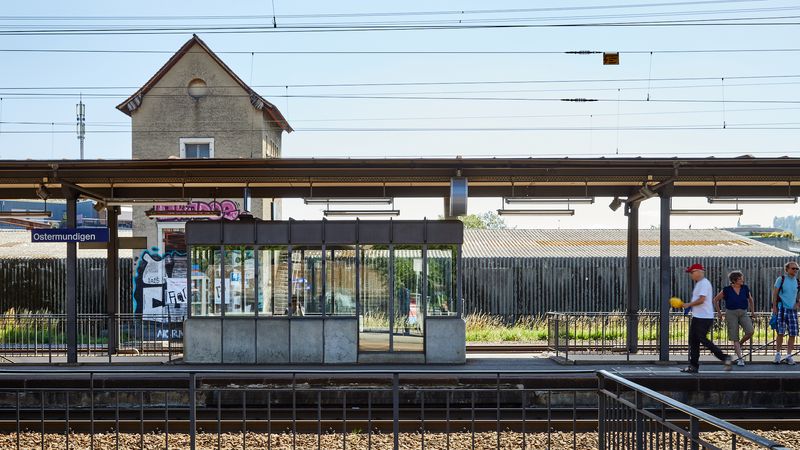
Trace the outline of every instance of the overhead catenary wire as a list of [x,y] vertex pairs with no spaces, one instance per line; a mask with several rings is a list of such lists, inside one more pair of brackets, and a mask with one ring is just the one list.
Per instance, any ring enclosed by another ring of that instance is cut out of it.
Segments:
[[[400,95],[367,95],[317,94],[290,94],[288,95],[273,95],[272,97],[325,99],[340,100],[410,100],[418,101],[429,100],[458,101],[501,102],[530,102],[609,103],[615,102],[632,103],[645,103],[649,102],[656,103],[723,103],[722,99],[677,98],[673,99],[655,99],[649,101],[641,98],[625,99],[569,97],[556,98],[538,97],[495,97],[441,96]],[[723,101],[729,103],[754,104],[800,104],[800,100],[790,99],[727,99]],[[0,93],[8,99],[24,99],[29,100],[33,99],[48,100],[65,98],[65,96],[26,94],[20,94],[16,97],[12,97],[7,93]],[[178,95],[155,95],[155,97],[170,98],[183,97]],[[107,95],[97,95],[92,98],[112,98],[117,96]],[[240,95],[216,96],[219,97],[249,97]],[[67,99],[75,94],[68,94]]]
[[116,28],[112,27],[98,28],[77,28],[0,29],[0,35],[17,36],[54,36],[119,35],[166,35],[195,33],[216,34],[249,34],[296,33],[364,32],[391,31],[424,31],[512,29],[538,28],[647,27],[715,27],[720,26],[729,27],[796,26],[800,25],[800,15],[694,19],[684,19],[640,21],[545,23],[497,23],[479,24],[427,25],[349,24],[283,25],[277,28],[263,25],[240,26],[236,25],[224,26],[138,27]]
[[701,0],[693,1],[656,2],[624,4],[606,4],[578,6],[558,6],[531,8],[481,9],[434,10],[420,11],[387,11],[322,13],[288,14],[276,14],[273,7],[273,15],[188,15],[172,16],[168,15],[134,16],[31,16],[0,16],[0,20],[96,20],[100,21],[117,20],[172,20],[179,19],[202,20],[239,19],[263,19],[273,17],[284,19],[311,18],[332,18],[421,15],[457,15],[511,13],[594,10],[649,8],[684,6],[694,6],[724,4],[764,2],[768,0]]
[[[717,130],[721,127],[717,124],[704,124],[700,125],[656,125],[591,127],[593,126],[554,126],[524,127],[350,127],[328,128],[296,128],[295,132],[498,132],[521,131],[602,131],[615,132],[619,130],[631,131],[686,130]],[[773,122],[769,123],[752,123],[728,124],[728,130],[795,130],[800,129],[800,122]],[[121,133],[184,133],[193,131],[189,129],[157,129],[149,128],[126,130],[90,130],[94,134]],[[5,130],[5,134],[42,134],[49,133],[60,134],[75,133],[70,130],[42,130]],[[229,129],[210,129],[204,131],[219,133],[240,133],[253,132],[253,129],[231,128]]]
[[[634,78],[610,78],[558,79],[523,79],[501,80],[473,80],[439,81],[355,82],[329,83],[263,84],[249,86],[253,88],[278,88],[282,89],[287,86],[291,88],[357,87],[416,86],[433,86],[519,84],[566,84],[597,83],[630,83],[654,81],[718,81],[720,76],[686,76],[682,77]],[[77,85],[73,86],[1,87],[0,90],[54,90],[58,89],[87,91],[94,90],[125,89],[137,89],[141,86],[119,86]],[[788,78],[800,78],[800,74],[762,74],[758,75],[741,75],[725,76],[729,80],[781,79]],[[240,88],[239,84],[210,84],[208,88]],[[150,90],[167,89],[185,89],[187,86],[153,86]]]
[[[596,113],[588,114],[573,113],[569,114],[533,114],[450,116],[426,116],[360,117],[320,118],[293,118],[291,122],[332,122],[409,121],[457,120],[517,119],[540,118],[546,119],[551,118],[605,117],[617,116],[617,113]],[[624,112],[620,113],[621,116],[643,116],[705,114],[721,113],[721,109],[701,109],[698,110],[656,111]],[[800,106],[794,107],[748,108],[725,109],[728,112],[755,112],[778,111],[789,111],[800,110]],[[74,122],[11,121],[2,121],[0,124],[13,125],[49,125],[53,123],[57,126],[65,126],[74,127]],[[87,126],[94,127],[113,127],[130,128],[130,122],[126,121],[118,122],[87,122]],[[279,123],[275,120],[265,119],[265,123]],[[239,123],[239,121],[226,121],[232,123]],[[215,123],[227,123],[219,120]]]
[[[215,51],[216,54],[247,55],[344,55],[586,55],[603,54],[601,50],[421,50],[249,50]],[[619,54],[692,54],[715,53],[793,53],[800,52],[800,48],[735,48],[729,49],[720,48],[716,49],[673,49],[651,50],[618,50]],[[1,48],[0,53],[63,53],[90,54],[94,53],[105,54],[161,54],[168,55],[175,54],[174,50],[101,49],[35,48]],[[200,51],[188,51],[187,54],[198,53],[205,53]]]

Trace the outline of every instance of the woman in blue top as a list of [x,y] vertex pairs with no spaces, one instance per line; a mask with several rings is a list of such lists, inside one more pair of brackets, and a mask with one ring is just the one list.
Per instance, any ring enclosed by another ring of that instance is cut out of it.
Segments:
[[[725,300],[725,311],[724,315],[728,330],[728,337],[734,344],[736,354],[738,358],[737,365],[741,366],[745,365],[742,356],[742,345],[750,339],[754,332],[753,320],[754,312],[754,301],[749,288],[744,282],[744,277],[741,271],[734,271],[729,274],[730,285],[726,287],[715,296],[713,300],[716,309],[719,313],[720,319],[724,318],[720,303],[721,298]],[[740,325],[744,331],[744,336],[739,340],[739,329]]]

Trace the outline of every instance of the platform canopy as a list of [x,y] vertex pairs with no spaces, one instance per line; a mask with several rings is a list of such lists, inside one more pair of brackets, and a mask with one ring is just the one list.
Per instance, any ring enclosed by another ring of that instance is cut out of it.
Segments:
[[800,158],[737,158],[548,158],[352,159],[220,159],[114,160],[0,161],[0,199],[38,198],[36,191],[43,183],[52,198],[63,197],[61,187],[76,187],[82,196],[95,199],[188,197],[205,198],[240,196],[243,188],[249,187],[252,196],[266,198],[315,197],[448,197],[451,177],[462,176],[469,180],[469,196],[474,197],[525,196],[541,197],[566,196],[632,196],[646,185],[653,186],[663,182],[673,182],[673,197],[712,196],[797,196],[800,191]]

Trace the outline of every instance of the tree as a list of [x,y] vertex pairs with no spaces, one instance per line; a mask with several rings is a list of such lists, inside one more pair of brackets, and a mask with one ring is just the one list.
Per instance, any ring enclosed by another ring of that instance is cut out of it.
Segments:
[[479,214],[471,214],[463,216],[459,216],[458,219],[462,221],[466,229],[506,229],[508,227],[504,220],[497,214],[490,211]]

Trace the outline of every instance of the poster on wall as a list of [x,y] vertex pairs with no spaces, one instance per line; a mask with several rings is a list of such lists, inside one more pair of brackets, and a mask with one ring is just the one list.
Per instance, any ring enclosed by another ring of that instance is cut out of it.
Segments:
[[149,250],[144,250],[140,255],[134,275],[133,304],[133,312],[143,315],[143,320],[159,322],[181,322],[185,319],[187,310],[187,277],[188,263],[186,254],[174,250],[163,254],[159,253],[157,247]]

